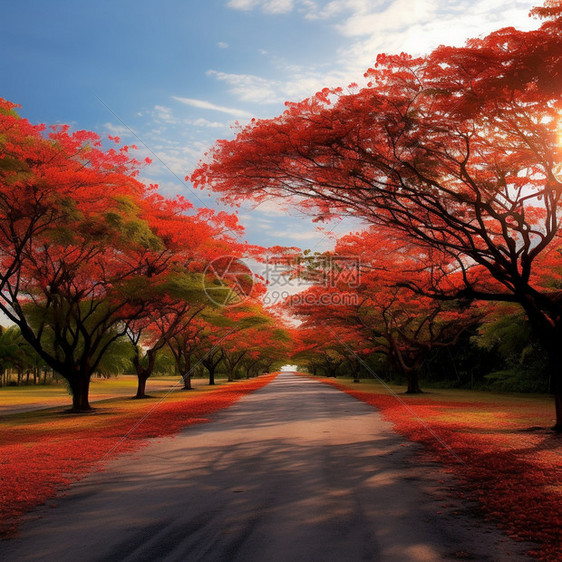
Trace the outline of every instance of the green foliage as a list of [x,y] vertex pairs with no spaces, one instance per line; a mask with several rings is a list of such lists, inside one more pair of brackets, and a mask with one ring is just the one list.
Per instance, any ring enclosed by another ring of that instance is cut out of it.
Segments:
[[20,330],[16,326],[12,326],[6,329],[0,326],[0,369],[4,370],[9,368],[22,369],[26,366],[31,364],[32,360],[30,356],[27,352]]
[[501,360],[500,368],[489,373],[484,378],[491,389],[495,390],[521,392],[547,392],[549,385],[549,376],[547,363],[542,349],[529,324],[521,312],[499,315],[491,322],[484,323],[473,340],[479,348],[496,354]]
[[134,346],[127,337],[121,337],[111,343],[101,358],[97,371],[101,375],[108,377],[132,371],[132,365],[131,360],[135,353]]
[[25,314],[30,326],[34,328],[40,339],[42,348],[62,362],[67,364],[71,360],[74,366],[78,366],[86,351],[92,347],[92,342],[96,342],[96,347],[89,356],[92,365],[100,359],[115,339],[117,334],[115,325],[109,328],[105,321],[108,316],[107,308],[108,304],[102,300],[93,300],[76,303],[62,298],[52,298],[47,307],[41,304],[29,303],[25,306]]
[[509,370],[497,371],[489,374],[484,377],[488,383],[489,390],[507,392],[540,393],[544,393],[548,392],[548,383],[541,377],[532,377],[527,370],[514,368]]
[[205,278],[203,274],[183,271],[176,271],[168,276],[165,285],[161,288],[174,299],[185,300],[194,306],[199,305],[213,306],[213,303],[209,301],[205,288]]
[[175,361],[173,356],[169,349],[165,347],[158,351],[156,358],[154,369],[154,374],[161,375],[171,375],[175,373]]
[[528,352],[528,348],[533,345],[531,330],[522,313],[503,315],[491,322],[487,322],[482,324],[479,330],[478,335],[474,337],[473,341],[480,348],[489,351],[495,351],[505,360],[511,362],[520,362],[524,354]]

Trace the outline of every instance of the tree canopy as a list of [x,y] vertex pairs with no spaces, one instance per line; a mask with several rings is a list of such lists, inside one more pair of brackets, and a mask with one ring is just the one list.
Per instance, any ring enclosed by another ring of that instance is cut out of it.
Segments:
[[413,278],[409,288],[432,298],[519,302],[549,355],[557,412],[557,429],[562,429],[562,378],[561,365],[562,301],[560,290],[560,199],[562,192],[560,126],[562,111],[562,8],[559,2],[551,2],[535,12],[546,19],[538,30],[523,32],[507,27],[480,39],[469,40],[463,48],[441,47],[426,56],[414,58],[407,55],[378,55],[376,65],[367,71],[365,87],[327,88],[300,103],[289,103],[285,112],[277,118],[251,121],[232,141],[219,141],[190,177],[196,186],[221,192],[226,199],[289,197],[323,219],[342,214],[357,216],[375,225],[383,226],[427,249],[428,267],[434,271],[429,283]]

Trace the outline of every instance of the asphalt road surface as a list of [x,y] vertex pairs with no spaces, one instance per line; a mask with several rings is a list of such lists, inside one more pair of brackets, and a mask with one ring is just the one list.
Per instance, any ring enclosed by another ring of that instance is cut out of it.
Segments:
[[56,507],[39,507],[22,527],[19,538],[0,543],[0,558],[4,561],[100,561],[123,562],[152,561],[289,562],[428,561],[469,559],[481,561],[531,560],[521,554],[523,547],[480,518],[472,507],[448,496],[447,491],[458,484],[431,462],[420,459],[418,446],[400,438],[373,408],[317,381],[283,372],[275,381],[213,417],[213,422],[188,428],[174,438],[160,439],[134,454],[122,456],[108,464],[105,472],[98,472],[74,485],[66,495],[56,499]]

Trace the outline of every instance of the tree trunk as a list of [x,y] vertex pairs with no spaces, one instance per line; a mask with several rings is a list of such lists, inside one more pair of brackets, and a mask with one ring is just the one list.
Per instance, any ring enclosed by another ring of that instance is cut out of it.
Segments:
[[137,390],[136,394],[134,398],[139,399],[147,398],[146,391],[146,384],[149,376],[144,373],[137,373],[138,382],[137,383]]
[[556,420],[555,425],[551,428],[555,431],[562,434],[562,392],[558,392],[554,394],[555,400],[555,410]]
[[360,383],[360,364],[358,360],[354,360],[356,361],[352,361],[353,377],[353,382],[356,383]]
[[562,363],[562,349],[560,349],[560,345],[553,344],[549,345],[547,351],[548,361],[548,365],[550,373],[550,392],[554,395],[555,409],[555,425],[551,428],[558,433],[562,433],[562,379],[560,371]]
[[551,428],[558,433],[562,433],[562,377],[560,371],[562,367],[562,350],[560,344],[555,344],[553,349],[549,354],[550,383],[550,388],[555,400],[555,425]]
[[419,385],[419,369],[422,362],[418,357],[414,359],[410,356],[407,361],[402,351],[396,343],[397,342],[391,341],[392,351],[391,358],[393,359],[394,363],[401,375],[405,377],[407,381],[407,394],[416,394],[423,393]]
[[186,355],[185,362],[185,366],[184,370],[182,374],[183,384],[183,390],[191,390],[192,386],[191,379],[192,381],[191,364],[191,359],[190,355]]
[[412,370],[412,371],[405,373],[407,380],[407,389],[406,394],[416,394],[423,393],[419,385],[419,379],[417,370]]
[[555,409],[555,425],[551,428],[558,433],[562,433],[562,350],[561,342],[562,340],[562,321],[559,314],[555,321],[538,307],[534,298],[530,297],[521,301],[521,302],[531,326],[537,335],[546,355],[550,381],[549,384],[549,391],[554,395]]
[[207,367],[209,374],[209,385],[215,385],[215,367]]
[[136,371],[138,381],[137,388],[137,392],[134,398],[137,399],[149,398],[146,394],[146,382],[153,372],[156,358],[156,350],[150,349],[146,352],[147,360],[147,366],[143,368],[141,361],[141,352],[137,345],[136,353],[132,361]]
[[77,373],[69,377],[63,374],[69,383],[72,394],[72,407],[70,411],[76,413],[88,412],[93,409],[89,403],[89,397],[90,375],[84,375],[81,373]]
[[192,390],[192,377],[190,372],[188,371],[182,375],[183,383],[183,390]]
[[[562,433],[562,375],[561,371],[562,359],[562,349],[558,338],[550,336],[544,346],[546,353],[550,378],[549,389],[554,396],[555,414],[555,423],[552,429],[558,433]],[[553,331],[556,334],[559,330]]]

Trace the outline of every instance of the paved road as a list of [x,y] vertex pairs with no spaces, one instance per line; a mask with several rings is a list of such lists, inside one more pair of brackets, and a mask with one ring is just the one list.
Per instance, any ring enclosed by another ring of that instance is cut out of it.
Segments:
[[21,530],[21,538],[0,543],[0,559],[6,561],[113,561],[308,562],[393,561],[399,562],[471,559],[480,561],[529,560],[518,553],[522,547],[473,516],[470,508],[446,497],[446,489],[454,483],[434,465],[415,456],[417,447],[396,435],[373,408],[321,383],[284,372],[272,383],[216,415],[212,423],[188,428],[181,435],[156,441],[134,455],[123,456],[109,464],[105,472],[95,474],[72,487],[67,495],[57,500],[57,508],[39,508]]

